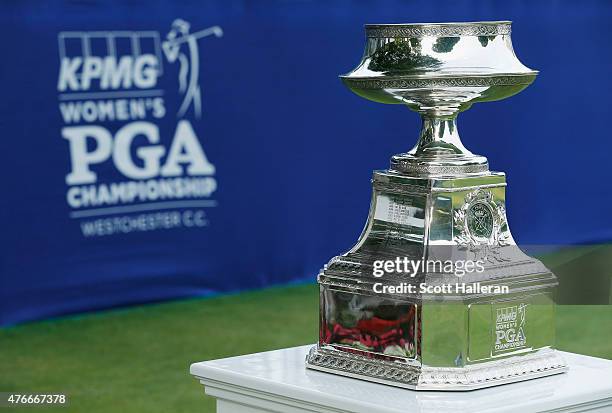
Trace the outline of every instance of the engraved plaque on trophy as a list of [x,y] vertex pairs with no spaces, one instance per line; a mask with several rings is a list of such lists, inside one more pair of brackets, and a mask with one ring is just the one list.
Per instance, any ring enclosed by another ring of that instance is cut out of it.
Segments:
[[[355,94],[378,103],[401,104],[420,114],[423,123],[417,143],[410,151],[392,156],[389,169],[373,172],[373,197],[367,223],[356,245],[349,252],[333,258],[319,274],[320,296],[320,332],[318,344],[309,352],[306,362],[308,368],[416,390],[470,390],[566,372],[566,364],[554,347],[554,304],[551,294],[558,280],[541,262],[524,254],[514,243],[505,214],[505,174],[490,171],[486,157],[471,153],[460,140],[456,122],[457,115],[475,103],[501,100],[520,92],[534,80],[538,72],[524,66],[515,56],[511,41],[511,22],[497,22],[366,25],[366,46],[362,60],[354,70],[340,78]],[[467,272],[428,265],[435,261],[480,262],[482,271]],[[404,263],[425,263],[411,274],[381,270],[380,262]],[[494,138],[495,130],[483,132]]]

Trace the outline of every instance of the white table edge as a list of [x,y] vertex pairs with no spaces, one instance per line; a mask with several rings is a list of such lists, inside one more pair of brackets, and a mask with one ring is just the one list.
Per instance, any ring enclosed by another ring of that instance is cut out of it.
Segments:
[[[366,403],[338,395],[327,393],[323,395],[319,392],[285,383],[281,385],[271,380],[267,380],[236,372],[229,372],[224,369],[211,366],[205,361],[191,364],[190,373],[206,387],[206,393],[215,397],[221,396],[226,397],[230,393],[277,403],[281,399],[283,404],[294,407],[305,408],[314,412],[357,412],[366,411],[373,412],[406,413],[402,410],[385,408],[383,411],[377,403]],[[594,391],[582,395],[581,400],[574,399],[570,401],[566,395],[561,395],[558,399],[560,406],[552,410],[545,408],[545,402],[535,401],[529,411],[538,412],[557,412],[561,413],[579,411],[587,411],[591,409],[612,406],[612,395],[602,391]],[[324,398],[324,404],[308,401]],[[253,355],[244,355],[226,358],[231,359],[248,357]],[[309,370],[309,374],[331,374],[326,373]],[[571,358],[574,354],[562,352],[563,356]],[[500,411],[514,412],[512,408],[500,409]],[[597,358],[581,355],[580,357],[598,360]],[[308,350],[312,345],[299,346]],[[440,393],[434,391],[418,393]],[[409,392],[413,390],[401,389]],[[342,378],[348,380],[357,379]],[[281,351],[285,349],[271,351]]]

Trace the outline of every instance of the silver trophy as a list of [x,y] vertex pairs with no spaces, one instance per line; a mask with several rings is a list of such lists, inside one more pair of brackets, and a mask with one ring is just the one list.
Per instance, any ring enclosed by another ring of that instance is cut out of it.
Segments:
[[[552,294],[558,280],[541,262],[524,254],[516,245],[509,230],[505,210],[505,173],[490,171],[486,157],[471,153],[461,142],[456,123],[457,115],[477,102],[500,100],[520,92],[534,80],[538,72],[523,66],[512,49],[510,21],[494,22],[366,25],[366,48],[359,66],[340,79],[357,95],[376,102],[405,105],[422,115],[422,127],[417,143],[410,151],[392,156],[389,169],[373,172],[373,197],[367,223],[356,245],[349,252],[333,258],[317,276],[320,287],[320,335],[318,344],[309,353],[306,362],[308,368],[416,390],[470,390],[566,372],[567,365],[554,347],[554,305]],[[480,262],[480,271],[458,272],[434,263]],[[381,263],[395,262],[398,267],[409,260],[423,265],[409,274],[390,267],[380,276]]]

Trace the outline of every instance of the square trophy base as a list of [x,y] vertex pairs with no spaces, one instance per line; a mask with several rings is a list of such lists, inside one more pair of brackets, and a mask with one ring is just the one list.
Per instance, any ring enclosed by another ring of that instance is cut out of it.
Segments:
[[[356,246],[346,253],[333,258],[318,275],[320,290],[320,314],[319,343],[308,355],[306,362],[308,368],[409,389],[454,391],[471,390],[567,372],[567,365],[554,348],[555,324],[555,307],[552,295],[558,279],[541,262],[525,254],[516,246],[509,229],[505,212],[505,174],[496,172],[460,177],[410,177],[388,171],[375,171],[373,182],[373,195],[368,222]],[[381,270],[386,264],[409,262],[423,264],[420,271]],[[480,271],[456,272],[460,268],[467,268],[467,261],[480,264]],[[448,269],[434,266],[436,262],[454,264]]]
[[458,368],[420,367],[404,363],[374,359],[357,354],[337,350],[333,348],[324,348],[317,345],[311,348],[306,358],[306,366],[311,369],[412,390],[429,391],[467,391],[490,387],[563,373],[568,370],[567,364],[558,351],[550,349],[541,350],[535,353]]

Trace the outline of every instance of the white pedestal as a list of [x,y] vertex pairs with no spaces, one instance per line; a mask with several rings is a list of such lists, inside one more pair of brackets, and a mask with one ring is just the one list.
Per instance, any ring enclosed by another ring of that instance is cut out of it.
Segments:
[[573,412],[612,413],[612,361],[568,353],[561,353],[569,365],[569,373],[469,392],[417,392],[305,369],[304,361],[310,346],[299,347],[191,364],[190,372],[205,386],[205,393],[217,399],[217,413],[296,413],[300,412],[339,413],[412,413],[461,413],[466,412],[529,413],[544,412],[567,413]]

